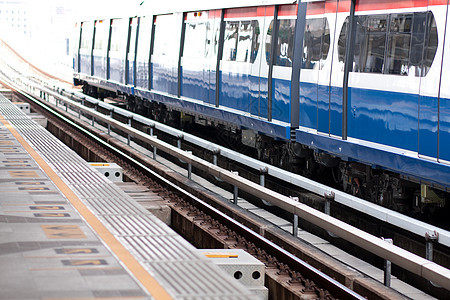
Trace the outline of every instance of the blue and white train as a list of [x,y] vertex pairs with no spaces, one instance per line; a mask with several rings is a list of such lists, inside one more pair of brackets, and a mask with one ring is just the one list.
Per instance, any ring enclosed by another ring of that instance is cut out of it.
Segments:
[[416,205],[433,202],[444,206],[450,186],[450,38],[447,25],[449,14],[446,0],[309,0],[301,1],[263,0],[247,4],[244,0],[241,7],[225,7],[223,2],[213,9],[156,13],[134,17],[91,20],[77,23],[74,74],[75,85],[83,85],[85,92],[102,95],[119,94],[127,98],[129,109],[158,118],[170,118],[229,129],[242,144],[255,148],[260,158],[282,166],[300,166],[303,173],[310,173],[322,165],[332,168],[335,179],[343,189],[370,200],[385,204],[414,199]]

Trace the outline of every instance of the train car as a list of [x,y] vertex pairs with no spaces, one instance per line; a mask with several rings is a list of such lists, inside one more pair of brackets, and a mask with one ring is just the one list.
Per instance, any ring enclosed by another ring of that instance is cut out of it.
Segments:
[[[300,127],[296,131],[296,142],[350,161],[360,162],[372,168],[366,170],[356,163],[340,164],[340,182],[346,188],[349,182],[352,190],[361,195],[365,184],[366,196],[381,201],[394,197],[404,197],[402,186],[397,177],[385,172],[373,172],[378,168],[392,170],[402,178],[423,183],[421,195],[425,199],[429,185],[447,190],[450,182],[448,136],[448,98],[449,86],[445,84],[448,73],[445,63],[449,54],[444,45],[447,19],[447,3],[443,1],[356,1],[353,20],[354,30],[349,40],[350,2],[315,2],[308,5],[308,15],[326,16],[330,26],[332,48],[325,59],[318,56],[313,60],[316,65],[310,70],[301,70],[300,99]],[[314,48],[314,40],[309,42],[305,39],[304,44],[305,50],[311,42]],[[344,64],[348,61],[352,61],[346,74]],[[345,52],[350,45],[351,51]]]
[[123,95],[128,101],[129,109],[163,121],[192,122],[224,129],[242,145],[256,149],[258,157],[276,165],[292,169],[306,175],[315,174],[325,166],[331,169],[335,181],[346,191],[375,202],[390,205],[415,199],[415,205],[432,202],[444,206],[450,184],[450,86],[445,84],[450,75],[450,52],[446,50],[447,2],[440,0],[426,1],[360,0],[292,1],[244,1],[237,7],[229,7],[222,3],[196,10],[155,12],[127,18],[90,20],[77,23],[77,46],[74,59],[74,81],[92,95]]

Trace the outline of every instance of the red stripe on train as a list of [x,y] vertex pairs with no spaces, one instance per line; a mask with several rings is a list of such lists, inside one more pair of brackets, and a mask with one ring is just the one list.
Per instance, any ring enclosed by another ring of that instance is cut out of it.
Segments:
[[[356,11],[390,10],[395,9],[415,8],[431,6],[442,5],[446,5],[448,0],[364,0],[360,1],[356,0]],[[326,13],[345,12],[349,12],[351,0],[342,0],[338,2],[335,0],[332,1],[310,2],[307,5],[307,15],[317,15]]]

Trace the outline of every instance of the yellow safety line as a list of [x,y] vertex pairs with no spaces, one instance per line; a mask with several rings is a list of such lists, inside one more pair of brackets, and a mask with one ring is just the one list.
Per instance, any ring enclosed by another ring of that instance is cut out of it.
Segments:
[[150,275],[140,263],[136,259],[114,236],[87,207],[42,158],[9,123],[1,114],[0,116],[0,120],[3,124],[13,135],[25,149],[33,158],[41,168],[70,202],[93,229],[97,234],[109,247],[113,252],[134,275],[154,298],[159,299],[173,299],[167,292],[157,281],[154,277]]

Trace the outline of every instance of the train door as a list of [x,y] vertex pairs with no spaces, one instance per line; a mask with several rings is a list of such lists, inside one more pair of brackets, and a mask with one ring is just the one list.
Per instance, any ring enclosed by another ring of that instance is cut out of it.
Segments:
[[149,89],[149,61],[150,55],[151,35],[152,29],[153,17],[140,17],[139,22],[139,27],[136,58],[136,69],[135,78],[136,86],[145,89]]
[[92,60],[93,68],[93,75],[102,79],[106,79],[107,67],[107,54],[109,31],[109,22],[104,20],[95,20],[94,35],[94,44]]
[[183,17],[179,12],[174,14],[160,15],[155,16],[154,23],[154,41],[151,60],[151,87],[156,90],[174,95],[178,95],[178,67],[180,51],[180,40]]
[[88,75],[92,75],[92,46],[94,26],[94,21],[81,22],[81,37],[79,62],[80,66],[80,73]]
[[[443,46],[444,52],[444,60],[442,65],[447,67],[442,67],[442,75],[440,87],[439,101],[438,124],[439,131],[438,134],[438,158],[440,162],[450,162],[450,85],[446,83],[450,82],[450,68],[448,67],[450,64],[450,43],[448,42],[450,38],[450,30],[445,29],[446,42]],[[440,37],[443,32],[442,28],[439,24],[438,31]],[[446,24],[448,24],[449,18],[448,14]],[[436,21],[438,18],[436,15]],[[438,56],[439,50],[436,56]],[[437,12],[432,12],[437,14]]]
[[80,51],[81,31],[81,23],[77,23],[79,22],[75,23],[74,37],[73,50],[73,68],[75,73],[79,73],[80,71],[80,66],[79,64],[80,60],[79,58],[80,54],[79,49]]
[[252,75],[252,71],[257,72],[253,67],[255,63],[255,56],[251,56],[256,50],[251,48],[257,45],[252,43],[256,29],[257,7],[245,8],[227,9],[224,16],[225,22],[225,28],[223,49],[223,53],[221,63],[221,82],[219,104],[228,107],[240,110],[246,112],[250,112],[251,103],[250,98],[250,84]]
[[[309,2],[307,5],[307,18],[305,24],[305,28],[303,46],[303,52],[300,76],[300,113],[299,118],[300,126],[315,129],[321,133],[327,134],[339,132],[342,119],[340,119],[338,124],[334,124],[336,118],[341,117],[341,113],[334,117],[333,111],[339,111],[339,106],[342,102],[342,97],[332,85],[338,83],[342,75],[334,71],[332,62],[335,57],[335,48],[330,45],[334,45],[336,26],[343,25],[337,22],[337,1],[331,1]],[[335,78],[330,77],[333,69],[333,74]]]
[[249,93],[250,97],[249,102],[249,110],[252,115],[267,119],[268,109],[268,68],[263,49],[265,48],[263,37],[268,30],[267,26],[273,18],[274,14],[274,6],[269,7],[266,6],[257,8],[257,18],[251,21],[252,35],[251,39],[250,66],[250,76]]
[[187,13],[185,17],[185,32],[183,52],[181,61],[182,73],[181,95],[202,101],[209,104],[215,104],[215,71],[217,60],[218,35],[220,28],[220,23],[221,11],[201,11],[195,12]]
[[109,61],[109,79],[116,82],[121,83],[125,83],[126,71],[125,67],[126,63],[125,61],[127,49],[127,42],[128,26],[129,22],[128,19],[112,19],[111,22],[110,48],[108,57]]
[[204,80],[206,87],[207,94],[205,96],[206,101],[205,102],[215,106],[216,100],[216,74],[217,60],[219,48],[220,31],[221,17],[221,10],[216,10],[214,11],[210,11],[209,14],[207,26],[207,30],[205,54],[206,60],[203,69]]
[[135,86],[136,64],[136,49],[138,29],[138,18],[136,17],[130,19],[129,31],[128,38],[128,48],[126,66],[127,73],[126,76],[126,84],[129,85]]
[[273,30],[275,39],[271,38],[270,40],[272,43],[270,51],[266,45],[266,52],[271,51],[275,52],[271,54],[272,64],[272,70],[269,87],[268,119],[278,120],[283,122],[290,123],[290,108],[291,86],[292,69],[294,53],[294,43],[297,9],[297,4],[283,5],[278,6],[277,22]]
[[[343,56],[342,58],[336,46],[336,39],[340,38],[339,34],[341,27],[346,26],[344,21],[348,14],[348,2],[332,0],[322,2],[308,3],[307,12],[307,17],[305,29],[304,50],[304,55],[301,76],[301,92],[306,91],[301,98],[300,111],[300,124],[303,126],[317,129],[318,133],[329,135],[341,136],[342,132],[342,90],[343,72],[342,63],[336,63],[340,58],[343,62]],[[311,74],[309,79],[307,74]],[[338,11],[344,12],[338,14]]]
[[[318,132],[336,136],[342,136],[342,93],[332,93],[331,75],[333,66],[333,52],[334,48],[330,45],[335,45],[336,34],[335,36],[336,29],[338,5],[345,6],[345,2],[339,2],[335,0],[324,1],[322,6],[317,7],[318,11],[323,11],[323,15],[319,15],[311,19],[311,26],[316,32],[317,40],[312,40],[313,59],[316,59],[318,65],[317,70],[318,74],[317,81],[317,124]],[[334,31],[329,31],[331,27]]]
[[[445,49],[443,43],[446,32],[445,28],[446,18],[446,9],[438,9],[438,6],[431,6],[427,12],[415,13],[415,17],[421,20],[419,29],[422,34],[417,42],[421,44],[421,50],[422,54],[415,70],[416,76],[420,76],[419,120],[418,145],[418,152],[420,157],[437,160],[439,151],[438,147],[442,145],[438,141],[440,132],[445,136],[445,130],[440,130],[440,119],[439,108],[440,110],[439,88],[436,87],[440,81],[441,71],[443,81],[446,77],[447,70],[441,66],[442,50]],[[440,87],[444,95],[446,90],[448,90],[445,83]],[[439,139],[444,144],[450,145],[446,139]],[[441,107],[445,110],[445,101],[443,99]],[[441,148],[445,158],[445,152],[449,153],[445,148]],[[445,56],[444,63],[449,60]]]

